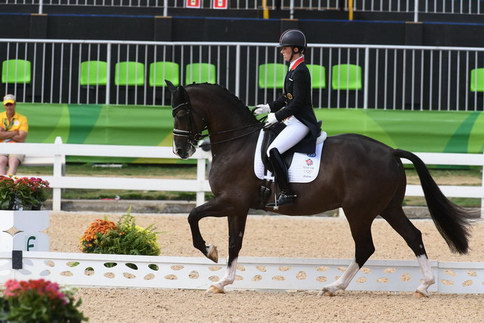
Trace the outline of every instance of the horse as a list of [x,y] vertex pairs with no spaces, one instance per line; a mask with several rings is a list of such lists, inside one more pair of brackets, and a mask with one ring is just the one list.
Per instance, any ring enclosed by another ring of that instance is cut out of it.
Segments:
[[[227,217],[229,233],[228,258],[225,276],[218,282],[210,286],[207,291],[211,293],[224,293],[224,287],[234,282],[238,257],[241,250],[249,208],[260,209],[287,215],[312,215],[341,207],[347,219],[355,246],[354,258],[341,277],[322,288],[319,294],[332,296],[339,291],[344,291],[358,271],[375,251],[371,231],[372,222],[379,214],[403,238],[414,253],[424,277],[414,294],[420,297],[429,297],[428,289],[435,281],[423,242],[421,233],[406,216],[402,208],[406,187],[406,174],[400,158],[408,159],[413,163],[421,182],[431,218],[452,252],[463,254],[468,253],[470,232],[470,212],[454,204],[444,196],[421,159],[411,152],[393,148],[371,138],[357,134],[343,134],[326,137],[318,177],[310,183],[291,184],[294,193],[298,196],[293,204],[280,206],[278,210],[266,208],[261,192],[262,180],[256,177],[253,166],[257,140],[263,124],[241,100],[220,85],[206,83],[175,87],[167,81],[172,98],[172,115],[174,119],[173,140],[174,153],[185,160],[195,152],[198,141],[209,134],[212,157],[209,181],[214,197],[204,204],[194,208],[189,214],[188,221],[192,233],[193,246],[214,262],[218,262],[217,246],[206,244],[199,229],[199,221],[206,217]],[[274,199],[274,186],[270,198]]]

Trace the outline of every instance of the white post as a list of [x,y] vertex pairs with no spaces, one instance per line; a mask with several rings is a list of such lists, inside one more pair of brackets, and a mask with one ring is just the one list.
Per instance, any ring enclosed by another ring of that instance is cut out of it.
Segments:
[[[483,150],[482,159],[482,167],[481,171],[482,173],[482,177],[481,184],[482,188],[481,192],[484,192],[484,152]],[[484,195],[481,199],[481,219],[484,219]]]
[[240,52],[241,48],[239,43],[236,47],[236,63],[235,67],[236,71],[235,76],[235,95],[238,97],[240,97]]
[[[54,160],[53,173],[54,180],[58,182],[61,178],[63,176],[62,171],[64,157],[60,153],[56,153],[54,156]],[[61,209],[61,188],[57,187],[58,188],[53,188],[53,192],[52,205],[54,211],[60,211]],[[55,144],[58,145],[62,145],[62,138],[58,135],[55,140]],[[61,148],[59,146],[58,151],[60,152]]]
[[[111,43],[108,43],[107,46],[107,70],[106,74],[107,80],[110,80],[111,74]],[[110,104],[110,86],[111,82],[108,81],[106,85],[106,95],[105,104],[108,105]]]
[[43,0],[40,0],[39,3],[39,12],[37,13],[42,14],[43,14]]
[[168,0],[164,0],[164,5],[163,16],[167,17],[168,15]]
[[368,108],[368,91],[369,85],[368,87],[369,73],[369,49],[367,46],[365,49],[365,54],[364,73],[364,82],[363,86],[364,90],[364,99],[363,108],[366,109]]
[[199,157],[197,160],[197,180],[199,184],[199,189],[196,194],[196,205],[199,206],[205,203],[205,193],[203,189],[203,184],[205,180],[206,159],[203,157]]
[[291,0],[290,3],[290,19],[294,19],[294,0]]
[[415,0],[414,16],[414,21],[415,23],[418,22],[418,15],[419,5],[419,1],[417,0]]

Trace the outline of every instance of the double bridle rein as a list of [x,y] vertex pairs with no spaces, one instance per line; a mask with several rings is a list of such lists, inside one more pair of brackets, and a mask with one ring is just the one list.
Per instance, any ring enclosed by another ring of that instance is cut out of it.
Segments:
[[[174,128],[173,131],[173,136],[185,137],[190,144],[194,147],[197,147],[199,141],[211,135],[217,135],[230,133],[253,127],[255,127],[255,129],[249,132],[245,133],[241,135],[218,141],[214,142],[210,142],[210,145],[214,145],[236,140],[242,138],[251,134],[263,128],[263,123],[256,123],[243,126],[239,128],[231,129],[217,132],[209,134],[202,134],[202,131],[207,130],[207,123],[205,122],[205,126],[201,130],[197,131],[192,130],[194,125],[191,105],[189,101],[187,101],[176,105],[178,106],[173,107],[172,112],[173,117],[175,118],[179,111],[183,110],[187,112],[188,120],[189,130],[182,130]],[[201,121],[206,121],[203,117]]]

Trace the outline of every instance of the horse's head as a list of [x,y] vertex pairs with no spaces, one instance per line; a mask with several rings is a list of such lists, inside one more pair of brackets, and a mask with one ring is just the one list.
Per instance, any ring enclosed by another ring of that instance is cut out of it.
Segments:
[[172,114],[174,118],[174,126],[173,133],[174,137],[173,142],[173,152],[181,158],[185,159],[193,155],[196,149],[197,143],[202,137],[201,132],[203,128],[197,128],[198,121],[195,121],[193,115],[193,111],[188,93],[183,86],[175,87],[170,81],[166,80],[168,88],[172,95]]

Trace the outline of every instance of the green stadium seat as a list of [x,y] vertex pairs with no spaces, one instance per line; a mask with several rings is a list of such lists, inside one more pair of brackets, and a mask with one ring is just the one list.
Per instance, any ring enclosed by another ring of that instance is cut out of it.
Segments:
[[326,87],[326,74],[325,67],[320,65],[308,64],[307,67],[309,70],[311,77],[312,90],[313,89],[325,89]]
[[11,60],[7,60],[3,61],[2,66],[2,83],[18,83],[31,84],[31,62],[27,60],[18,59],[18,60],[13,59]]
[[284,81],[286,73],[288,68],[285,64],[275,63],[270,63],[264,64],[259,65],[259,88],[264,89],[282,89],[284,86]]
[[332,68],[332,88],[335,90],[362,90],[362,69],[360,66],[351,64],[341,64],[339,65],[334,65]]
[[484,68],[479,68],[471,70],[470,89],[470,91],[475,92],[484,92]]
[[193,63],[186,66],[185,80],[185,84],[200,83],[209,83],[216,84],[216,70],[215,65],[207,63]]
[[169,80],[176,86],[180,85],[179,78],[179,64],[172,62],[155,62],[150,64],[149,75],[149,85],[153,87],[157,86],[158,87],[165,87],[166,85],[165,80]]
[[115,65],[115,86],[141,86],[145,84],[145,67],[143,63],[128,61],[120,62]]
[[84,86],[97,85],[107,85],[108,80],[107,79],[107,62],[103,61],[85,61],[81,63],[80,72],[80,85]]

